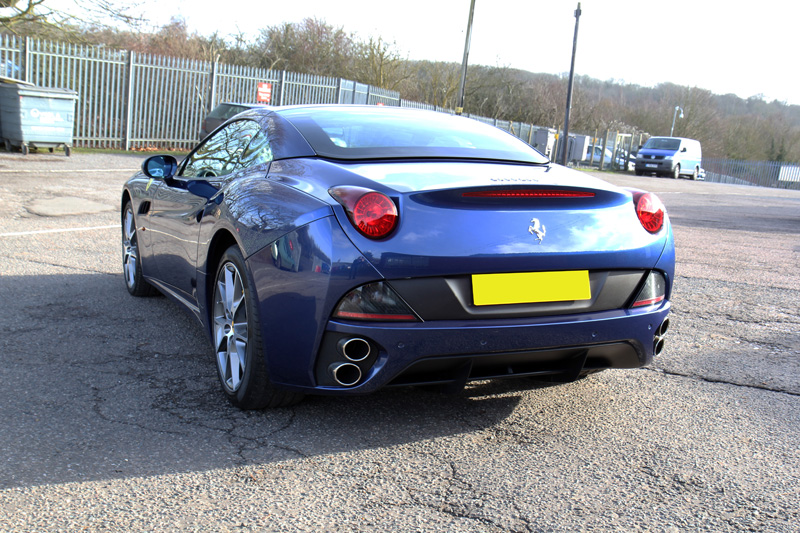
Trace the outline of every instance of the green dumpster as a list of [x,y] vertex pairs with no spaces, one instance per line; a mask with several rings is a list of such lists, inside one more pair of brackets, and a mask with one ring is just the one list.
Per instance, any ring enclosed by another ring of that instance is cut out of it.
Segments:
[[0,82],[0,135],[8,152],[13,147],[19,147],[25,156],[31,148],[49,148],[51,152],[56,148],[63,147],[67,156],[71,153],[74,126],[75,106],[78,97],[75,91],[64,89],[39,87],[23,83],[8,83]]

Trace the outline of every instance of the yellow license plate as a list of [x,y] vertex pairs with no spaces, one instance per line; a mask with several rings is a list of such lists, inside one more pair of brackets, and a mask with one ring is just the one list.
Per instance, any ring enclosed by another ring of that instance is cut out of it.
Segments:
[[475,306],[488,305],[499,305],[529,303],[587,300],[591,298],[591,291],[588,270],[579,271],[510,273],[498,274],[481,274],[472,276],[473,299]]

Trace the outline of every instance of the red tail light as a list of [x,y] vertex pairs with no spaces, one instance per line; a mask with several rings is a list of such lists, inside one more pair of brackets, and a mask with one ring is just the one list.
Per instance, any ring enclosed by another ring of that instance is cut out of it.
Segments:
[[328,191],[346,210],[349,218],[354,227],[365,236],[372,239],[380,239],[389,235],[396,228],[399,218],[397,208],[394,202],[385,194],[358,187],[334,187]]
[[664,224],[666,213],[666,208],[658,197],[654,194],[641,191],[633,191],[633,198],[637,215],[643,227],[650,233],[656,233],[661,230]]
[[389,234],[395,227],[397,216],[397,210],[395,204],[386,196],[377,192],[370,192],[360,197],[356,202],[353,208],[352,218],[357,228],[365,235],[372,238],[381,238]]

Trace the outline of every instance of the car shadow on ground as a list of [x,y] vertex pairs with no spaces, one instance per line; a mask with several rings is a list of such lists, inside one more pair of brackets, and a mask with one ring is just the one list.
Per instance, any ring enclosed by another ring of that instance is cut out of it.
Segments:
[[219,388],[210,347],[197,321],[165,297],[131,298],[125,289],[121,274],[5,276],[0,280],[0,290],[8,296],[0,319],[5,334],[0,342],[4,363],[0,367],[0,404],[5,415],[0,447],[5,453],[0,468],[0,487],[27,486],[224,468],[415,442],[484,429],[502,421],[512,413],[522,397],[515,392],[543,386],[523,379],[479,383],[451,396],[416,388],[386,389],[372,395],[353,397],[309,397],[292,408],[243,412],[229,404]]

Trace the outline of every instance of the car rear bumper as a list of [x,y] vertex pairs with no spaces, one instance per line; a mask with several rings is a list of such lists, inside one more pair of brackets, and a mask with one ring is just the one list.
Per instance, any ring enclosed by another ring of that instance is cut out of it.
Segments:
[[[439,321],[405,324],[328,322],[314,371],[316,385],[312,387],[285,386],[311,393],[348,394],[369,393],[385,386],[429,384],[452,384],[460,386],[471,380],[518,376],[535,376],[558,381],[570,381],[587,371],[606,368],[634,368],[648,364],[653,358],[670,306],[666,303],[653,308],[608,311],[591,314],[524,319],[458,321]],[[340,347],[350,338],[369,342],[368,354],[356,361],[347,358]],[[336,383],[335,374],[345,364],[359,378],[353,383]]]

